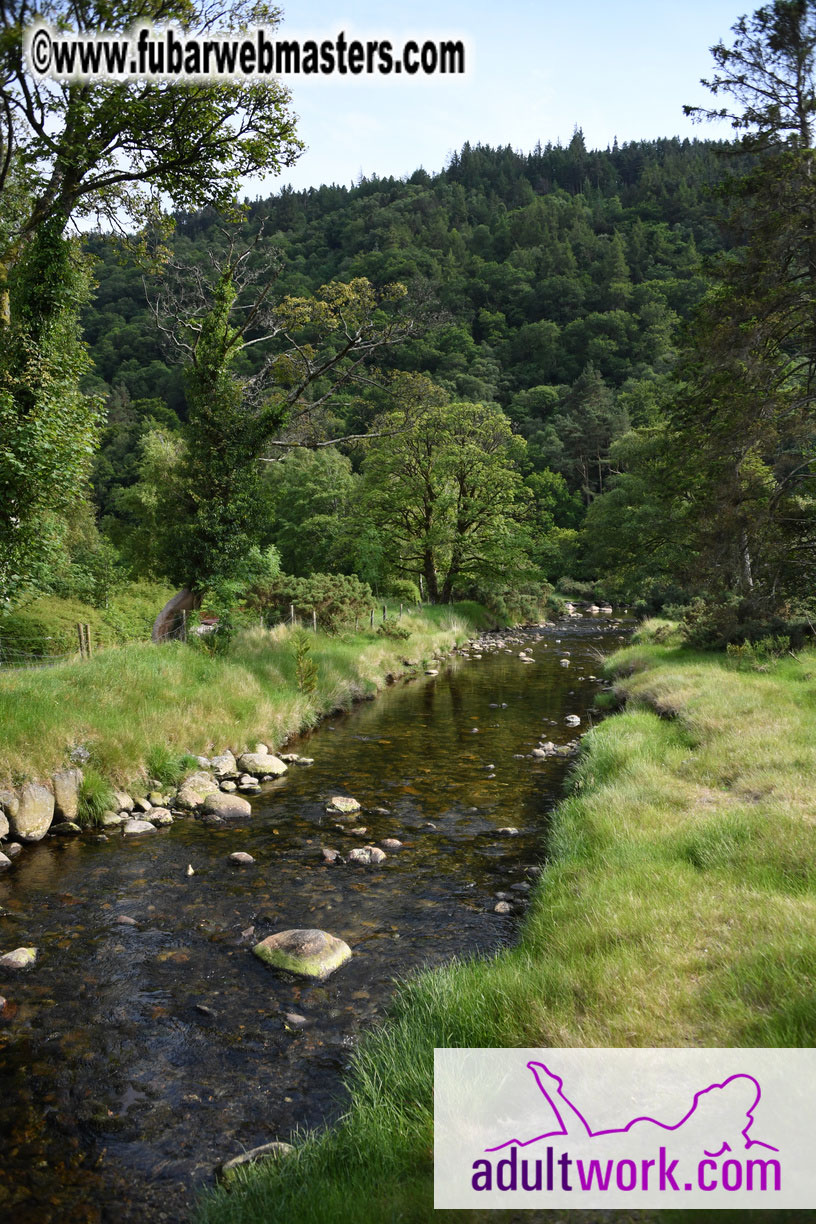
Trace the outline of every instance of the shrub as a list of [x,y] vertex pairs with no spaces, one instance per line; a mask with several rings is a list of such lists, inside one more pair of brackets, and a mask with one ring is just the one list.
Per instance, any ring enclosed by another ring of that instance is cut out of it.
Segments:
[[395,578],[388,581],[385,590],[385,594],[390,598],[396,601],[415,605],[420,602],[420,593],[417,585],[413,582],[406,579]]
[[411,635],[410,631],[394,620],[385,622],[378,627],[377,634],[386,638],[394,640],[407,640]]
[[294,653],[297,685],[300,692],[307,695],[315,692],[318,682],[318,671],[316,663],[310,658],[311,644],[307,633],[300,629],[292,637]]
[[290,607],[294,605],[296,617],[311,619],[316,612],[318,625],[329,632],[335,632],[344,625],[354,621],[355,617],[367,615],[374,599],[370,586],[353,576],[332,574],[314,574],[303,578],[283,576],[271,582],[254,586],[247,596],[247,607],[278,620],[287,620],[290,614]]

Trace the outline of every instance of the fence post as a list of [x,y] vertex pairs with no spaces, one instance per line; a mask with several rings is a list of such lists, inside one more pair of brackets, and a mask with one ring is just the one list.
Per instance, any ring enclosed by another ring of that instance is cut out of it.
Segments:
[[294,604],[290,604],[290,623],[294,624],[295,616],[295,609]]
[[359,615],[355,615],[355,632],[359,632]]
[[77,623],[77,630],[80,655],[83,660],[85,656],[85,644],[84,639],[83,626],[81,623]]
[[181,613],[182,620],[181,629],[181,639],[183,642],[187,642],[187,612],[184,608]]
[[92,648],[90,630],[89,624],[85,623],[84,626],[85,638],[86,654],[89,659],[92,655]]
[[399,618],[400,620],[403,614],[403,605],[404,604],[400,603],[398,620]]
[[386,605],[382,605],[382,620],[384,624],[387,618],[387,609]]
[[316,634],[317,630],[317,616],[316,609],[313,609],[312,617],[313,623],[313,630]]
[[370,611],[370,628],[373,629],[374,625],[374,608],[372,607]]

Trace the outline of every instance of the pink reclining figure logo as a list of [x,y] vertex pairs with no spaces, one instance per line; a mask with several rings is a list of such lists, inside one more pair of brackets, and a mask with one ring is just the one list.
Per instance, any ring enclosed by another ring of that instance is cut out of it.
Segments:
[[[526,1064],[535,1077],[538,1087],[550,1106],[560,1129],[546,1131],[528,1140],[513,1138],[485,1151],[494,1152],[513,1145],[527,1147],[541,1140],[562,1137],[584,1140],[613,1135],[643,1135],[646,1128],[655,1128],[655,1135],[683,1131],[683,1138],[698,1143],[704,1154],[714,1158],[734,1149],[728,1139],[745,1149],[760,1147],[778,1153],[778,1148],[749,1136],[754,1120],[754,1112],[761,1098],[761,1089],[758,1081],[751,1075],[742,1073],[731,1075],[721,1083],[715,1083],[695,1093],[690,1109],[678,1122],[667,1123],[648,1116],[638,1116],[619,1128],[594,1130],[584,1116],[565,1094],[562,1079],[541,1062],[530,1061]],[[727,1133],[723,1133],[723,1114],[729,1118]],[[741,1135],[742,1145],[736,1137]]]

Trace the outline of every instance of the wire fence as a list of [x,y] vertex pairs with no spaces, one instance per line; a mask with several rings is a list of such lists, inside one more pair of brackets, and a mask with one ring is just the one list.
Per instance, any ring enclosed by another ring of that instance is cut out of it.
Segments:
[[[53,667],[63,663],[74,663],[88,659],[100,650],[110,648],[109,644],[99,645],[93,642],[90,627],[87,623],[76,623],[77,648],[73,650],[64,649],[64,638],[56,639],[52,636],[32,637],[7,641],[0,633],[0,673]],[[265,614],[258,617],[259,628],[268,629],[283,624],[316,632],[320,629],[336,630],[338,625],[325,623],[317,608],[311,606],[299,607],[292,603],[287,608],[279,610],[273,624]],[[357,612],[344,623],[344,628],[358,631],[401,620],[405,611],[421,611],[422,603],[400,604],[398,608],[383,603]],[[180,612],[174,622],[162,635],[162,642],[174,641],[187,642],[194,635],[199,638],[206,638],[218,633],[221,626],[216,617],[188,617],[187,612]],[[58,642],[61,649],[54,649]]]

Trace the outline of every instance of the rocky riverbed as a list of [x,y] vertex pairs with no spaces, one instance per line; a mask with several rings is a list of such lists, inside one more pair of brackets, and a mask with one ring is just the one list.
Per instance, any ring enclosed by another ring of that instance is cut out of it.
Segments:
[[[295,1128],[331,1119],[342,1107],[341,1074],[361,1030],[387,1004],[393,976],[464,953],[492,950],[510,939],[546,857],[547,818],[599,687],[597,651],[615,648],[626,627],[601,614],[472,640],[454,661],[439,660],[438,675],[391,687],[378,701],[334,718],[278,756],[265,745],[234,746],[210,758],[177,790],[120,795],[102,833],[51,833],[22,845],[0,877],[0,955],[34,949],[27,968],[0,967],[0,1212],[19,1223],[182,1220],[196,1187],[210,1179],[217,1164],[259,1144],[286,1142]],[[268,965],[252,950],[282,932],[324,931],[349,949],[331,974],[309,978]]]

